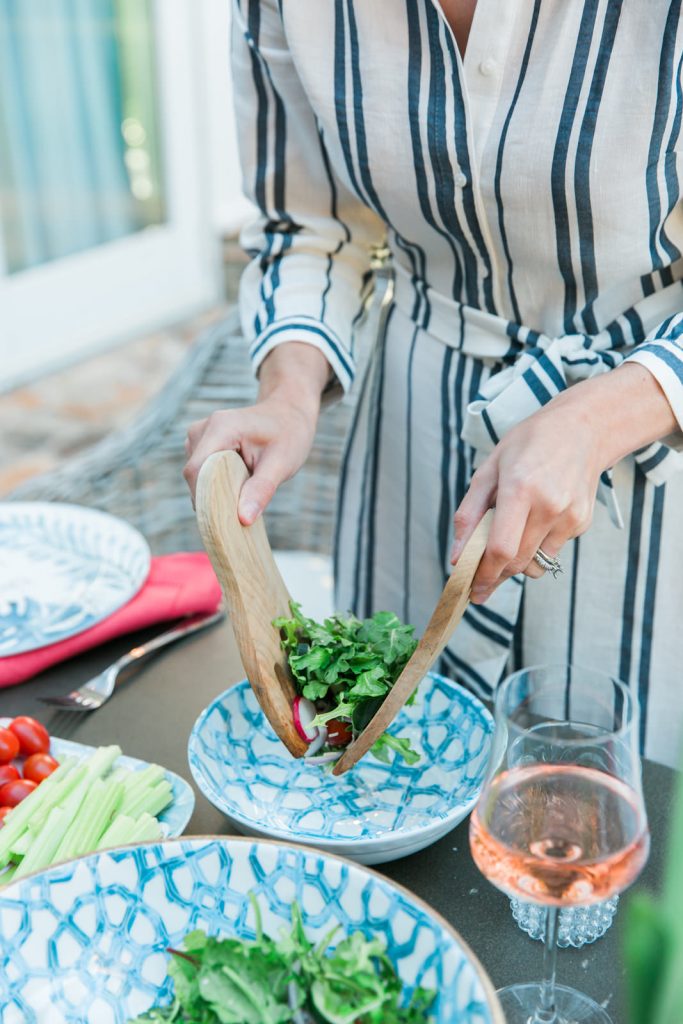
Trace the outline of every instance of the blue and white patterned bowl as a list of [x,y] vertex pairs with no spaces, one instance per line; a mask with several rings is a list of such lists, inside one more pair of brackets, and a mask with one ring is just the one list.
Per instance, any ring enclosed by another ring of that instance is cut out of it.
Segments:
[[329,766],[313,765],[292,757],[271,729],[246,679],[223,693],[200,715],[191,733],[188,751],[190,769],[200,790],[242,833],[310,844],[368,864],[383,863],[421,850],[452,830],[474,807],[485,776],[493,726],[489,712],[473,694],[442,676],[431,673],[421,682],[415,703],[401,710],[390,730],[408,737],[423,757],[413,768],[397,757],[387,766],[368,754],[354,768],[339,778],[330,774]]
[[110,615],[134,596],[147,578],[150,565],[150,550],[142,535],[129,524],[107,513],[74,505],[44,502],[26,503],[0,502],[0,658],[41,648],[82,632]]
[[0,892],[0,1002],[3,1024],[121,1024],[158,1002],[170,1002],[172,989],[167,976],[168,946],[177,947],[190,929],[203,928],[212,934],[254,937],[254,918],[247,894],[253,893],[262,912],[265,931],[275,936],[289,922],[292,902],[296,900],[303,910],[306,933],[316,941],[337,924],[344,934],[357,929],[386,938],[387,951],[409,993],[416,984],[433,987],[438,993],[432,1024],[505,1024],[489,979],[458,934],[423,902],[390,881],[346,861],[303,848],[231,837],[190,839],[129,847],[84,858],[27,878]]

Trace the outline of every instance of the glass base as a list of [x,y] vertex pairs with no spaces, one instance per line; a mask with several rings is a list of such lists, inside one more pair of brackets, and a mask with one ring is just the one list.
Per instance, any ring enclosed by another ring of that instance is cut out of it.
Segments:
[[507,1024],[612,1024],[611,1018],[599,1004],[582,993],[564,986],[556,986],[556,1002],[557,1014],[554,1020],[543,1016],[536,1016],[540,995],[540,986],[536,984],[525,984],[505,987],[497,993]]
[[[615,896],[608,900],[587,906],[571,907],[564,907],[559,910],[557,945],[561,947],[571,946],[577,948],[597,940],[609,929],[617,909],[619,896]],[[511,898],[512,915],[522,930],[533,939],[544,941],[547,907],[524,902],[516,898]]]

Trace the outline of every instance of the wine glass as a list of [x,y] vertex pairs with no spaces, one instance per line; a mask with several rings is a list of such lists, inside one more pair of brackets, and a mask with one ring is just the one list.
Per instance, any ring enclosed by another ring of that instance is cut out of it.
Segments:
[[612,1024],[604,1008],[580,992],[555,984],[558,908],[588,905],[608,899],[631,884],[644,866],[649,850],[649,835],[642,792],[638,739],[638,710],[628,689],[619,681],[601,673],[576,666],[552,665],[524,669],[506,678],[495,695],[495,731],[488,773],[470,824],[471,854],[482,873],[506,894],[547,907],[543,980],[540,984],[520,984],[503,988],[498,994],[508,1024]]

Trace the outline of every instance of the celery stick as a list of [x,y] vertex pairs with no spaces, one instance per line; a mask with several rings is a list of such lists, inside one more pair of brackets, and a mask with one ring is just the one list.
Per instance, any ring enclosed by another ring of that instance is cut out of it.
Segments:
[[120,747],[116,745],[97,748],[93,754],[84,763],[87,767],[90,774],[94,777],[102,777],[110,770],[116,760],[120,757],[122,752]]
[[18,866],[15,873],[14,878],[19,878],[35,870],[39,870],[43,865],[49,863],[51,852],[54,847],[54,836],[57,835],[62,823],[68,813],[61,807],[53,807],[40,833],[36,838],[27,854]]
[[99,851],[110,847],[114,847],[127,844],[130,841],[128,837],[131,835],[135,827],[135,820],[124,814],[119,814],[102,836],[99,841],[96,848]]
[[[16,877],[20,877],[34,871],[41,870],[50,864],[68,828],[78,812],[91,785],[91,780],[85,768],[83,768],[85,776],[60,806],[53,809],[19,866]],[[56,810],[60,812],[59,817],[55,815]]]
[[173,791],[171,786],[168,782],[166,785],[160,785],[155,787],[154,791],[150,792],[142,810],[155,818],[173,801]]
[[38,829],[27,828],[17,840],[13,843],[11,851],[11,860],[16,860],[22,858],[27,852],[31,844],[35,839],[38,833]]
[[136,821],[131,835],[128,839],[128,842],[140,842],[157,840],[162,838],[162,831],[156,819],[148,814],[142,814]]
[[126,845],[131,843],[155,840],[163,838],[161,827],[154,817],[144,813],[136,820],[127,815],[120,815],[113,823],[98,845],[98,849]]
[[129,813],[127,809],[127,805],[132,804],[139,794],[144,792],[160,782],[165,781],[165,773],[164,769],[157,765],[152,765],[140,771],[131,771],[127,773],[127,777],[125,781],[125,792],[122,807],[122,813]]
[[74,858],[95,850],[99,839],[110,824],[119,806],[123,792],[122,782],[95,779],[76,816],[69,827],[55,855],[57,861]]
[[138,818],[144,811],[155,816],[173,800],[173,793],[171,785],[164,779],[149,789],[139,792],[133,799],[123,800],[120,811],[134,818]]
[[62,802],[78,783],[79,778],[83,778],[84,772],[77,764],[77,758],[69,758],[45,780],[9,814],[0,833],[0,869],[9,862],[13,845],[28,827],[36,829],[43,824],[53,807]]

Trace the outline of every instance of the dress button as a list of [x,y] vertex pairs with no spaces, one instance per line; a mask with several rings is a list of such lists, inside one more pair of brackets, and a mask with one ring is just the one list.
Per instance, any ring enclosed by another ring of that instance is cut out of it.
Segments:
[[479,65],[479,71],[484,76],[492,76],[496,71],[498,66],[496,60],[492,56],[481,61]]
[[459,188],[463,188],[467,185],[468,181],[467,176],[461,171],[456,173],[454,177],[454,182],[455,186]]

